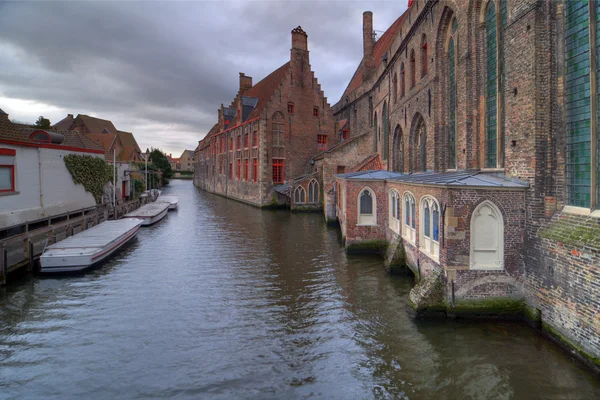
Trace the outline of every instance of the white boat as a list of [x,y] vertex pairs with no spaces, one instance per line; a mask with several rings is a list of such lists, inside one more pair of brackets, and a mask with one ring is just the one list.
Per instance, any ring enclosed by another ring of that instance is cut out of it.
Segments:
[[158,202],[154,202],[152,203],[148,203],[133,211],[125,215],[124,214],[124,218],[134,218],[143,219],[142,226],[148,226],[153,224],[159,221],[166,216],[169,208],[170,203]]
[[139,219],[123,219],[119,220],[107,221],[79,233],[47,247],[40,258],[41,273],[79,272],[96,265],[104,260],[128,242],[135,237],[143,221]]
[[170,195],[160,195],[156,201],[157,202],[169,203],[169,210],[177,210],[178,208],[178,196]]

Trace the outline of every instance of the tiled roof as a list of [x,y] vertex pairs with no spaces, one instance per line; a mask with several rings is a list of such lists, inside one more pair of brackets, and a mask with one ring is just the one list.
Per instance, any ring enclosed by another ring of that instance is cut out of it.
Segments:
[[60,121],[53,125],[52,128],[56,131],[65,131],[71,128],[71,126],[74,122],[74,118],[72,114],[69,114],[64,118]]
[[349,172],[365,171],[370,170],[379,170],[383,169],[380,156],[377,152],[362,161],[353,167]]
[[478,187],[526,189],[529,183],[505,177],[502,173],[494,173],[478,171],[429,172],[415,173],[407,174],[380,170],[374,171],[362,171],[336,175],[338,177],[350,180],[383,180],[418,184],[453,187]]
[[121,142],[123,146],[129,147],[133,147],[137,150],[136,151],[141,153],[140,147],[139,147],[137,142],[134,136],[131,132],[119,131],[117,131],[117,133]]
[[116,134],[88,133],[90,134],[85,134],[85,136],[98,144],[106,151],[110,151],[112,145],[116,137]]
[[285,183],[277,186],[274,186],[273,188],[276,192],[289,197],[290,195],[291,189],[289,183]]
[[[377,41],[374,45],[373,52],[375,63],[375,68],[378,68],[382,61],[382,57],[389,49],[407,14],[408,10],[407,10],[395,21]],[[363,82],[362,69],[362,61],[355,72],[342,97],[344,97],[352,92],[359,87],[360,87]],[[388,54],[388,58],[390,58],[392,54]]]
[[28,137],[17,129],[12,122],[8,119],[8,114],[0,114],[0,139],[8,140],[21,141],[28,141]]
[[244,95],[248,97],[253,97],[258,99],[256,106],[248,117],[249,120],[260,116],[263,109],[281,83],[284,78],[289,73],[290,62],[287,62],[276,70],[264,78],[245,92]]
[[109,133],[113,134],[117,133],[117,130],[111,121],[85,115],[79,114],[76,119],[79,117],[88,129],[90,133],[101,133],[106,129]]
[[63,144],[67,146],[89,149],[99,150],[103,150],[102,146],[101,146],[85,136],[84,134],[78,132],[72,131],[60,131],[56,133],[60,133],[63,134],[65,138]]

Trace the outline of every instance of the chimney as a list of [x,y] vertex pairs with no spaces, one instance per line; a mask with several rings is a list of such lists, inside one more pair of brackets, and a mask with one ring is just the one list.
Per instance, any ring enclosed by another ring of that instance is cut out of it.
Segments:
[[302,26],[297,26],[299,27],[295,28],[291,31],[292,35],[292,49],[300,50],[304,51],[308,51],[307,39],[307,35],[305,31],[300,27]]
[[240,71],[239,76],[239,89],[242,94],[247,90],[251,88],[252,86],[252,77],[244,75],[246,74]]
[[68,117],[73,118],[73,114],[68,114]]
[[363,72],[363,76],[368,77],[371,75],[375,68],[375,60],[373,54],[374,43],[373,28],[373,15],[371,11],[365,11],[363,14],[363,64],[364,68]]

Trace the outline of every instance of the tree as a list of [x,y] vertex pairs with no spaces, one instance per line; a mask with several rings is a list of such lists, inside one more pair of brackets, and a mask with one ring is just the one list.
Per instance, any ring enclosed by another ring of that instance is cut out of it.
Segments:
[[163,184],[168,184],[168,179],[172,177],[173,173],[171,167],[167,158],[165,154],[159,149],[152,149],[150,153],[150,160],[152,164],[162,171],[163,175]]
[[50,129],[51,126],[50,121],[50,120],[45,118],[42,116],[40,116],[37,120],[34,126],[37,128],[44,129]]

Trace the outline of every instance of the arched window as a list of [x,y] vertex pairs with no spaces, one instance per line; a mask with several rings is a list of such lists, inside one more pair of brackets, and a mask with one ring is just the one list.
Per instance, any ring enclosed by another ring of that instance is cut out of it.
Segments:
[[494,168],[498,167],[498,151],[499,147],[498,138],[498,68],[498,46],[497,39],[498,35],[496,7],[494,1],[489,1],[485,13],[485,60],[486,76],[485,91],[486,111],[485,118],[486,136],[485,159],[485,166],[489,168]]
[[377,225],[376,210],[376,200],[375,193],[369,188],[365,188],[360,192],[358,200],[359,206],[358,225]]
[[411,88],[414,88],[416,83],[416,66],[415,53],[414,49],[412,49],[410,55],[410,80]]
[[395,71],[393,78],[393,101],[395,105],[397,102],[398,96],[398,83],[397,78],[398,80],[397,74]]
[[383,134],[383,159],[386,160],[388,159],[389,147],[389,139],[390,127],[387,102],[384,101],[383,108],[382,116]]
[[423,78],[427,75],[428,71],[428,59],[427,38],[425,34],[422,35],[421,44],[421,78]]
[[427,146],[426,139],[427,141],[426,129],[424,120],[420,114],[417,114],[413,119],[412,127],[413,126],[410,138],[409,154],[411,171],[426,171],[427,165]]
[[457,29],[458,25],[455,17],[452,19],[451,26],[451,34],[448,46],[448,119],[448,169],[457,169],[456,140],[456,67],[456,58],[455,40],[457,37]]
[[317,181],[313,179],[309,184],[308,189],[308,202],[314,204],[319,202],[319,186]]
[[389,195],[390,193],[389,200],[389,225],[391,230],[397,233],[400,233],[400,195],[395,189],[391,189]]
[[401,63],[400,68],[400,98],[403,98],[405,95],[405,70],[404,63]]
[[305,189],[301,186],[299,186],[295,189],[294,194],[294,203],[297,204],[302,204],[306,202],[306,194]]
[[437,260],[439,257],[439,206],[437,202],[433,197],[426,196],[421,199],[421,227],[420,250]]
[[478,205],[472,214],[470,228],[470,269],[502,269],[504,266],[504,224],[502,215],[499,209],[490,201],[485,201]]
[[404,172],[404,151],[403,138],[402,131],[399,125],[397,125],[394,132],[392,154],[392,170],[396,172]]
[[377,114],[375,111],[374,118],[374,132],[373,149],[373,153],[377,152],[378,144],[378,125]]
[[413,244],[415,244],[416,240],[416,221],[415,223],[416,215],[416,205],[414,196],[409,192],[405,192],[403,196],[403,229],[402,233],[404,238]]
[[[596,69],[593,68],[592,60],[598,60],[599,48],[590,44],[590,36],[596,36],[596,45],[600,36],[600,24],[595,24],[596,32],[590,32],[590,21],[597,21],[600,16],[599,2],[564,1],[564,29],[565,85],[566,153],[566,177],[567,205],[598,210],[600,206],[600,154],[593,150],[596,143],[596,148],[600,149],[600,135],[594,127],[593,114],[600,115],[598,101],[592,101],[594,90],[598,93],[600,89],[600,79],[595,79],[595,87],[591,86],[594,82],[592,76],[600,77],[600,63],[596,62]],[[597,173],[594,180],[594,169]]]

